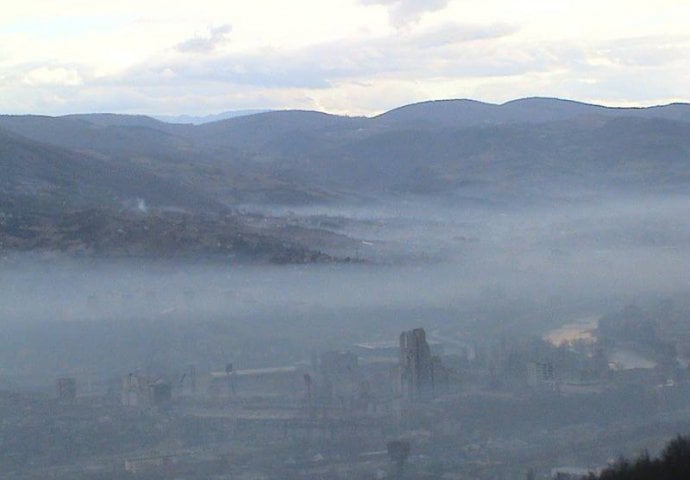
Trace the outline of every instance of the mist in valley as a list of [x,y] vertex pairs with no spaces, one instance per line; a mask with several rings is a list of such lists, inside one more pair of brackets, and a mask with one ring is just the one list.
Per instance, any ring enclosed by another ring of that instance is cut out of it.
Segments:
[[54,2],[28,0],[3,4],[0,32],[0,480],[594,480],[686,480],[690,465],[690,138],[688,2],[463,2],[459,0],[222,1]]
[[232,359],[246,369],[308,361],[312,352],[348,348],[359,342],[393,340],[401,330],[422,326],[440,338],[453,338],[465,345],[503,335],[540,336],[581,318],[598,317],[644,299],[680,298],[689,289],[687,273],[690,262],[690,230],[684,220],[690,204],[683,196],[623,197],[546,202],[536,205],[453,205],[451,201],[435,202],[412,197],[381,201],[374,207],[243,207],[248,211],[285,218],[291,224],[326,227],[352,240],[344,251],[327,252],[362,260],[357,263],[290,265],[259,265],[213,261],[72,259],[59,256],[16,254],[4,258],[0,282],[0,315],[5,333],[2,339],[3,368],[0,383],[36,387],[56,376],[88,373],[105,377],[138,368],[177,368],[194,362],[212,370]]

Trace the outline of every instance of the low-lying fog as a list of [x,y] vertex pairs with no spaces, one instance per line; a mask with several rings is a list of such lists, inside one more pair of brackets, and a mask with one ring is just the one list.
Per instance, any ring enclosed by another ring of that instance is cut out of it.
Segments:
[[[689,290],[690,252],[690,198],[675,196],[574,202],[537,207],[432,205],[413,200],[371,208],[333,208],[291,209],[290,218],[303,225],[324,225],[361,241],[354,254],[367,259],[368,263],[287,266],[91,261],[44,260],[28,256],[5,259],[0,272],[0,321],[5,334],[0,337],[0,381],[31,384],[32,380],[77,371],[100,372],[152,367],[172,368],[193,363],[210,368],[231,360],[248,367],[307,360],[311,351],[331,347],[345,348],[357,341],[393,339],[403,327],[424,326],[438,336],[466,337],[469,344],[479,336],[516,331],[538,335],[580,317],[606,313],[638,298],[673,296]],[[284,215],[286,210],[266,209],[265,214]]]

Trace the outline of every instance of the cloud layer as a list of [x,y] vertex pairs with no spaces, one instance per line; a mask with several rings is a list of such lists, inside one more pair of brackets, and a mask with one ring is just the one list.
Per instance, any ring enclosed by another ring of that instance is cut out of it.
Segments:
[[28,0],[6,8],[0,21],[0,111],[10,113],[38,113],[57,114],[90,111],[135,112],[157,114],[204,114],[243,108],[311,108],[351,114],[372,114],[406,103],[432,98],[467,97],[499,102],[522,96],[545,95],[616,104],[647,104],[687,100],[686,87],[690,78],[690,36],[687,32],[690,8],[684,1],[662,0],[653,10],[648,2],[613,0],[605,3],[588,0],[575,4],[564,0],[536,0],[520,6],[506,0],[486,0],[479,5],[463,0],[316,0],[232,2],[205,0],[175,2],[122,0],[114,4],[74,0],[68,3]]
[[232,26],[228,24],[213,28],[210,28],[206,34],[194,37],[180,42],[176,47],[177,50],[181,52],[202,53],[206,53],[214,51],[219,47],[229,41],[228,37],[232,30]]
[[431,12],[443,9],[448,5],[449,0],[361,0],[362,5],[384,5],[388,7],[390,17],[393,24],[399,27],[410,23],[419,21],[422,15],[427,12]]

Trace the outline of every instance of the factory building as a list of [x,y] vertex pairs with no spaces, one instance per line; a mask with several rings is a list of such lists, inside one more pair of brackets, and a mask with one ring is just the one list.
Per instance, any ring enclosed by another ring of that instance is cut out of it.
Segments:
[[153,380],[146,377],[130,373],[123,379],[121,395],[121,401],[122,405],[132,407],[162,406],[170,402],[172,398],[172,384],[161,379]]
[[212,394],[219,395],[243,395],[303,394],[305,381],[304,377],[306,370],[302,368],[293,366],[278,367],[238,370],[228,369],[218,372],[210,372],[211,382],[209,389]]
[[554,388],[556,384],[555,368],[552,362],[527,362],[527,382],[528,386],[538,388],[543,388],[545,387]]
[[431,351],[426,339],[426,332],[421,328],[403,332],[400,336],[399,347],[399,377],[400,393],[405,400],[416,401],[429,399],[434,396],[436,385],[435,378],[437,371],[442,369],[440,358],[431,356]]

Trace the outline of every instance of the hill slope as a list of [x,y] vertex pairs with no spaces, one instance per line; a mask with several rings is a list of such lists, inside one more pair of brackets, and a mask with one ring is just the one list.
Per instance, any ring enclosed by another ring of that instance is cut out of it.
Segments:
[[[198,125],[176,125],[141,116],[103,114],[59,116],[0,116],[0,217],[24,219],[21,241],[5,232],[4,244],[24,248],[73,249],[60,225],[62,216],[99,209],[108,220],[100,234],[77,241],[86,251],[117,250],[111,233],[121,227],[133,232],[147,224],[145,220],[130,214],[144,205],[159,213],[182,211],[192,216],[221,219],[238,205],[260,203],[286,205],[324,203],[362,202],[384,196],[413,194],[439,198],[471,197],[480,201],[552,201],[554,197],[602,192],[690,192],[690,105],[679,104],[641,109],[619,109],[555,99],[531,98],[496,105],[466,100],[435,101],[406,106],[372,118],[353,118],[308,111],[274,111]],[[227,238],[229,223],[218,221],[215,231],[206,220],[194,243],[189,237],[180,239],[180,250],[202,254],[236,254],[236,249],[206,249],[206,239]],[[244,236],[258,234],[255,244],[277,251],[287,232],[253,232],[238,214],[231,230]],[[174,220],[160,214],[148,229],[163,238],[173,233]],[[139,243],[124,248],[131,254],[155,250],[153,233],[144,235]],[[288,240],[282,250],[309,248]],[[299,231],[294,238],[308,238]]]
[[35,204],[48,209],[81,208],[92,205],[115,206],[145,198],[162,205],[174,205],[191,208],[220,208],[218,204],[199,191],[193,191],[181,185],[158,176],[153,172],[124,157],[114,161],[92,154],[70,150],[53,145],[40,143],[0,130],[0,168],[4,172],[0,179],[0,201],[6,204],[11,203],[18,207],[25,203]]
[[115,169],[124,165],[128,170],[144,172],[181,189],[224,205],[243,203],[310,203],[403,193],[443,194],[465,188],[486,188],[487,196],[506,189],[558,190],[566,186],[586,185],[601,188],[663,189],[683,187],[689,178],[688,143],[690,105],[680,104],[647,108],[611,108],[557,99],[529,98],[497,105],[467,100],[432,101],[402,107],[372,118],[353,118],[306,111],[274,111],[199,125],[171,125],[147,117],[101,114],[60,117],[0,116],[0,127],[34,141],[97,159]]

